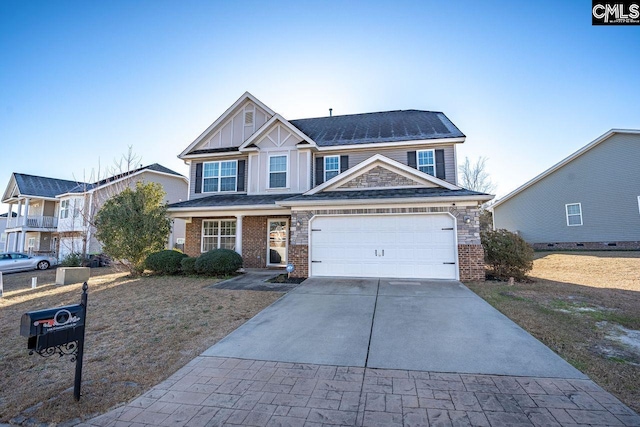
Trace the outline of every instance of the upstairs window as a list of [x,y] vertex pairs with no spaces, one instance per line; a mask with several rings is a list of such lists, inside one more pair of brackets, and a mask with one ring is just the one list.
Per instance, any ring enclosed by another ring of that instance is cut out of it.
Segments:
[[334,177],[338,175],[340,171],[340,156],[325,156],[324,159],[324,180],[325,182]]
[[567,226],[583,226],[581,207],[581,203],[573,203],[571,204],[565,204],[566,212]]
[[287,184],[287,158],[286,154],[281,156],[273,156],[269,157],[269,188],[286,188]]
[[60,206],[60,217],[61,219],[65,219],[69,217],[70,205],[70,200],[68,199],[66,200],[62,200]]
[[202,184],[203,192],[236,192],[237,174],[237,161],[208,162],[203,164],[203,180]]
[[417,151],[417,167],[420,171],[431,175],[436,177],[435,157],[434,150],[425,150],[421,151]]

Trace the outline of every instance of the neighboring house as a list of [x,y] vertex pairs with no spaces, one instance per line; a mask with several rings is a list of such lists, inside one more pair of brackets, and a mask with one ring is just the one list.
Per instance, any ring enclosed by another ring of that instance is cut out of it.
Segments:
[[495,228],[516,232],[537,249],[640,249],[640,130],[620,130],[614,128],[496,202],[492,207]]
[[411,110],[287,120],[247,92],[242,96],[178,156],[190,165],[189,200],[169,206],[170,216],[187,220],[185,252],[192,256],[217,248],[231,248],[243,256],[245,267],[261,268],[294,264],[294,276],[328,276],[484,279],[483,252],[479,235],[479,206],[494,196],[464,189],[456,184],[456,145],[464,142],[465,137],[443,113]]
[[[172,203],[185,200],[188,189],[188,180],[183,176],[158,164],[154,164],[93,183],[85,183],[17,173],[13,173],[3,196],[2,202],[9,204],[9,213],[15,217],[8,220],[6,229],[7,239],[2,248],[6,251],[21,251],[37,253],[55,253],[60,260],[71,253],[99,254],[102,250],[101,244],[95,237],[95,229],[90,225],[95,215],[104,202],[127,187],[133,187],[137,181],[156,182],[162,185],[166,194],[166,203]],[[173,247],[177,239],[184,239],[185,231],[184,221],[174,221],[169,247]]]
[[[5,232],[7,221],[7,220],[9,216],[8,212],[0,215],[0,251],[4,249],[6,240],[7,240],[7,235]],[[16,212],[12,213],[12,217],[16,216]]]

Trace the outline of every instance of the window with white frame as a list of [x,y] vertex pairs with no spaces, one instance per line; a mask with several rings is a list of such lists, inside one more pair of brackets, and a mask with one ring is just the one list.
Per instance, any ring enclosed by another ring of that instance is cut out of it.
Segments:
[[6,241],[7,237],[7,233],[3,233],[5,232],[1,233],[0,234],[0,244],[4,244]]
[[34,250],[35,246],[35,237],[29,237],[27,247],[29,252],[31,252]]
[[62,200],[60,206],[60,217],[61,219],[65,219],[69,217],[70,205],[70,201],[71,200],[67,199],[66,200]]
[[435,161],[435,157],[434,150],[423,150],[421,151],[417,151],[417,168],[422,172],[435,176],[436,172]]
[[203,220],[202,225],[202,235],[201,252],[206,252],[215,249],[229,249],[234,250],[236,245],[236,220]]
[[581,203],[573,203],[571,204],[565,204],[566,208],[567,226],[579,226],[583,225],[581,207]]
[[203,178],[202,186],[203,192],[234,192],[237,188],[237,160],[230,161],[208,162],[203,164]]
[[278,156],[269,156],[269,188],[286,188],[287,184],[287,155],[282,155]]
[[340,156],[325,156],[324,159],[324,180],[325,182],[330,179],[338,175],[340,171]]

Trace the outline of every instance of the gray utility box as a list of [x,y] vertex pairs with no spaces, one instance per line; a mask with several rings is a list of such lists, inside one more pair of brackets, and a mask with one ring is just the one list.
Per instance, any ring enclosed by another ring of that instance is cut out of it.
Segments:
[[90,277],[90,267],[58,267],[56,271],[56,285],[64,285],[87,282]]

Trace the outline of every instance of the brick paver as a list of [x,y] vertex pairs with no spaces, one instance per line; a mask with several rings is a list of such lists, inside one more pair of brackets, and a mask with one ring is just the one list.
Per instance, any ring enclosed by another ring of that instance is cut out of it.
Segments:
[[219,426],[390,426],[565,426],[588,425],[617,426],[640,426],[640,416],[590,380],[510,377],[312,365],[200,356],[153,389],[126,405],[82,424],[87,427],[182,426],[202,427]]

